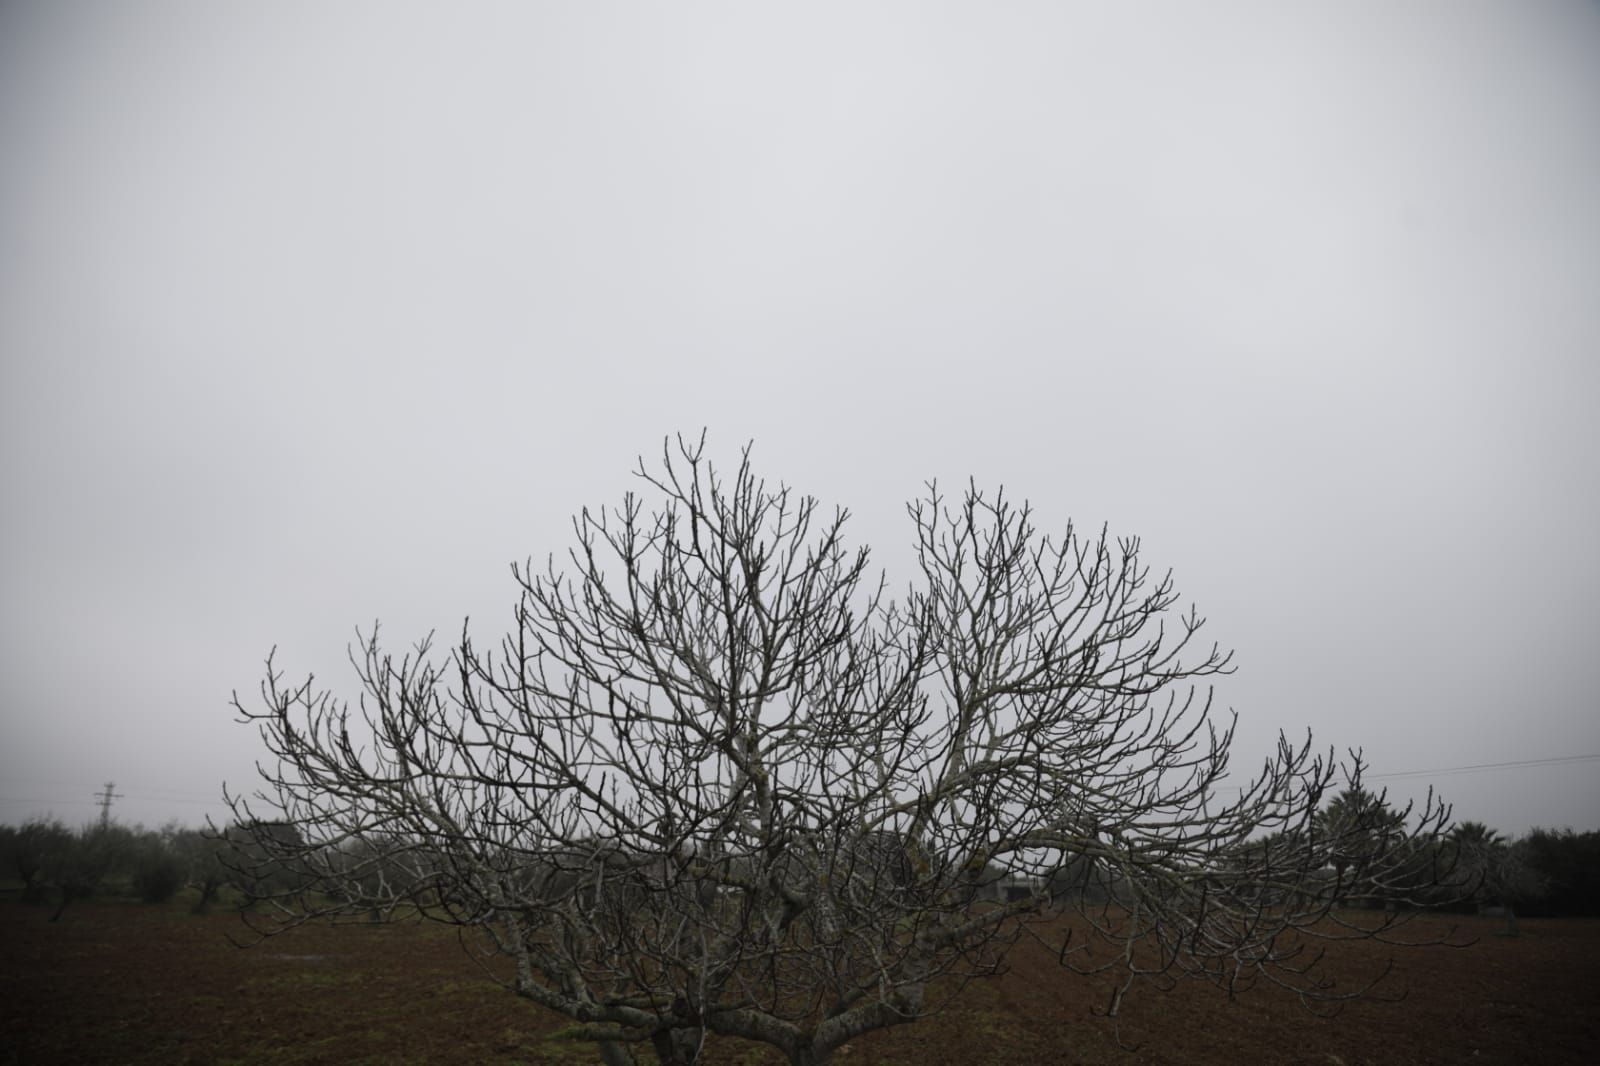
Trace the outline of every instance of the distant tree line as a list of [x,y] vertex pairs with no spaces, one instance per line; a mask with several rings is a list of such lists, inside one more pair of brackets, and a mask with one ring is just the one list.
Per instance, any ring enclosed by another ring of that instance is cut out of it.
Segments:
[[[1258,849],[1289,854],[1313,844],[1303,837],[1318,834],[1339,839],[1330,867],[1323,871],[1324,886],[1346,906],[1374,908],[1408,906],[1456,911],[1491,910],[1504,913],[1513,924],[1516,916],[1600,916],[1600,831],[1536,828],[1520,838],[1511,839],[1481,822],[1457,822],[1446,836],[1418,843],[1402,833],[1408,810],[1392,808],[1385,796],[1357,788],[1343,791],[1326,805],[1309,828],[1300,834],[1274,834],[1255,843]],[[1371,892],[1358,871],[1376,864],[1394,871],[1383,892]]]
[[58,919],[71,903],[97,896],[118,896],[155,904],[169,903],[186,889],[193,896],[192,911],[204,914],[229,887],[238,901],[246,903],[291,887],[288,874],[267,861],[249,836],[236,824],[223,831],[188,828],[171,823],[158,829],[96,822],[75,830],[54,818],[33,818],[18,826],[0,826],[0,886],[23,903],[54,906],[52,920]]
[[[1514,924],[1515,917],[1600,916],[1600,831],[1537,828],[1514,840],[1479,822],[1459,822],[1444,836],[1419,841],[1404,831],[1410,809],[1393,807],[1384,795],[1353,787],[1334,796],[1307,826],[1261,837],[1241,856],[1241,862],[1290,867],[1322,848],[1329,860],[1319,874],[1293,887],[1333,898],[1340,907],[1366,909],[1434,909],[1460,913],[1478,911],[1502,913]],[[1105,866],[1079,854],[1046,877],[1044,888],[1055,899],[1133,904],[1136,892]],[[1285,900],[1262,899],[1266,906],[1280,905]]]
[[1600,831],[1576,832],[1570,828],[1557,829],[1535,828],[1521,838],[1509,840],[1478,822],[1458,823],[1451,842],[1471,873],[1480,874],[1479,901],[1484,904],[1502,906],[1530,916],[1600,916]]
[[[1480,822],[1458,822],[1446,837],[1418,846],[1401,831],[1407,812],[1392,808],[1384,796],[1353,788],[1338,795],[1322,810],[1309,832],[1336,835],[1346,842],[1336,849],[1318,887],[1351,907],[1421,907],[1459,911],[1501,909],[1509,917],[1600,916],[1600,831],[1537,828],[1514,840]],[[230,903],[249,907],[257,900],[290,896],[306,888],[305,877],[278,856],[306,846],[293,826],[287,824],[202,830],[171,824],[158,828],[92,823],[76,830],[53,818],[35,818],[17,826],[0,826],[0,893],[25,903],[52,906],[56,918],[72,903],[96,896],[130,898],[153,904],[169,903],[185,890],[195,913],[204,913],[226,895]],[[1041,891],[1062,903],[1087,900],[1114,904],[1133,893],[1109,867],[1078,854],[1043,879],[1017,877],[996,866],[974,875],[974,891],[999,901]],[[409,862],[397,862],[394,852],[368,854],[361,844],[347,843],[335,857],[354,877],[389,885],[389,898],[424,907],[439,900],[431,874],[448,860],[413,847]],[[1288,862],[1297,851],[1316,843],[1280,832],[1255,843],[1261,854]],[[578,859],[528,874],[576,883],[597,876]],[[595,868],[617,866],[616,849],[597,845]],[[1388,871],[1383,892],[1374,891],[1365,872],[1377,866]]]

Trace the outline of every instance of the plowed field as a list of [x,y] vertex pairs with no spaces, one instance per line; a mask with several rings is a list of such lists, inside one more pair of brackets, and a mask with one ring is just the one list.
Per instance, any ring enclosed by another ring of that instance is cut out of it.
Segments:
[[[514,997],[468,957],[450,930],[412,926],[306,927],[242,950],[228,940],[245,932],[237,916],[224,912],[194,918],[180,905],[164,908],[111,902],[74,906],[54,925],[48,909],[0,904],[0,1063],[574,1063],[598,1061],[591,1048],[560,1036],[565,1020]],[[1285,992],[1261,989],[1231,1003],[1214,988],[1184,984],[1170,992],[1136,985],[1115,1021],[1098,1015],[1110,985],[1062,972],[1053,954],[1025,945],[1016,951],[1007,976],[972,986],[950,1011],[910,1026],[870,1034],[841,1049],[835,1061],[850,1066],[939,1063],[1301,1063],[1321,1066],[1422,1063],[1600,1063],[1600,921],[1524,920],[1521,938],[1502,938],[1498,920],[1424,918],[1407,928],[1413,935],[1441,934],[1453,924],[1473,946],[1397,950],[1369,943],[1333,945],[1327,972],[1345,982],[1374,974],[1392,957],[1395,969],[1382,987],[1391,998],[1357,1001],[1331,1019],[1312,1015]],[[705,1050],[708,1064],[780,1063],[768,1049],[713,1037]]]

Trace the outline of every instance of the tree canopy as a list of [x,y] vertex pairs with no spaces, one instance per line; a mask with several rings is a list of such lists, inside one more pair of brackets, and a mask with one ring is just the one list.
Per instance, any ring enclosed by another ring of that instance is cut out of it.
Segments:
[[[514,992],[572,1017],[607,1062],[693,1061],[707,1031],[771,1043],[796,1063],[823,1063],[852,1036],[933,1012],[967,979],[995,973],[1017,936],[1066,937],[1065,907],[1090,935],[1059,946],[1065,966],[1145,976],[1200,978],[1235,992],[1265,978],[1317,997],[1345,996],[1307,972],[1307,938],[1385,935],[1398,917],[1342,914],[1331,881],[1373,883],[1390,870],[1351,845],[1372,827],[1317,819],[1336,782],[1360,792],[1360,766],[1283,738],[1252,779],[1228,778],[1234,719],[1215,710],[1210,680],[1230,670],[1230,654],[1201,638],[1204,619],[1180,605],[1171,573],[1152,575],[1135,538],[1039,532],[1030,506],[970,485],[953,498],[933,483],[909,508],[916,572],[898,596],[845,536],[849,515],[756,477],[747,451],[730,475],[681,438],[637,471],[642,493],[574,518],[575,543],[563,558],[512,567],[520,593],[510,634],[486,648],[467,630],[445,658],[425,642],[399,657],[383,649],[375,627],[351,654],[362,689],[354,706],[306,681],[289,684],[271,656],[259,706],[234,700],[276,758],[252,798],[231,797],[238,825],[262,859],[296,871],[281,917],[410,913],[471,928],[515,962]],[[1443,828],[1446,812],[1433,804],[1383,833],[1428,840]]]

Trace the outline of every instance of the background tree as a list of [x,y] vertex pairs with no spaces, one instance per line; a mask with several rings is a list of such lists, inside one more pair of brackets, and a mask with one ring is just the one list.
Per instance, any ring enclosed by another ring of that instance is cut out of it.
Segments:
[[1316,817],[1315,827],[1328,843],[1328,860],[1335,874],[1334,896],[1341,902],[1354,902],[1370,906],[1393,901],[1384,899],[1399,886],[1407,889],[1396,898],[1402,898],[1416,887],[1418,842],[1407,833],[1406,822],[1409,810],[1396,811],[1389,806],[1385,792],[1373,793],[1355,784],[1340,791]]
[[65,847],[51,853],[45,869],[45,877],[58,891],[58,904],[50,920],[58,922],[70,903],[90,899],[114,872],[130,868],[137,848],[137,839],[129,829],[108,821],[92,824],[70,837]]
[[1544,890],[1543,878],[1526,862],[1524,846],[1506,841],[1499,833],[1483,823],[1469,821],[1459,823],[1452,828],[1446,846],[1453,864],[1455,879],[1464,886],[1469,898],[1502,908],[1507,921],[1506,934],[1517,936],[1516,909],[1519,904],[1539,896]]
[[1600,831],[1576,832],[1569,828],[1559,830],[1536,827],[1517,842],[1520,859],[1538,879],[1541,888],[1536,905],[1540,913],[1574,916],[1600,915]]
[[[300,872],[306,850],[328,849],[329,856],[337,856],[339,842],[324,844],[307,844],[299,827],[289,822],[249,818],[219,831],[212,825],[206,835],[218,844],[215,854],[227,873],[227,877],[242,893],[247,907],[263,900],[292,898],[307,886],[307,877]],[[324,862],[341,863],[342,859],[325,857]],[[293,861],[285,861],[283,856],[294,856]]]
[[[707,1031],[771,1043],[797,1064],[825,1063],[851,1037],[933,1012],[968,978],[993,974],[1018,935],[1060,935],[1045,885],[1063,866],[1086,871],[1115,892],[1065,894],[1093,935],[1059,947],[1068,966],[1125,973],[1116,998],[1140,975],[1193,976],[1236,990],[1266,978],[1315,997],[1334,994],[1306,970],[1305,938],[1386,935],[1398,917],[1333,914],[1323,873],[1349,841],[1345,828],[1311,831],[1339,766],[1283,739],[1256,779],[1221,799],[1233,729],[1198,682],[1228,670],[1229,656],[1199,640],[1199,615],[1179,612],[1170,575],[1152,580],[1135,539],[1040,535],[1028,507],[975,489],[949,500],[934,486],[911,508],[918,576],[899,600],[868,578],[867,553],[845,545],[846,515],[757,480],[746,457],[728,480],[683,441],[639,475],[659,503],[653,513],[632,493],[615,509],[580,513],[567,566],[513,566],[521,594],[510,635],[489,651],[465,634],[443,664],[425,643],[398,659],[381,649],[375,629],[352,654],[363,692],[354,708],[306,682],[288,685],[270,657],[259,710],[235,701],[277,760],[252,800],[231,797],[240,832],[263,857],[299,871],[329,902],[282,910],[284,921],[405,909],[474,929],[514,961],[516,993],[571,1017],[608,1063],[628,1063],[646,1047],[664,1062],[693,1061]],[[997,874],[1036,888],[999,901],[986,887]],[[1436,835],[1445,813],[1429,805],[1409,835]],[[1295,846],[1253,850],[1252,839],[1276,830]],[[384,864],[350,867],[355,845]],[[1359,789],[1360,760],[1345,770]]]
[[179,864],[185,885],[196,893],[196,900],[192,907],[192,913],[204,915],[218,898],[222,888],[228,881],[230,872],[223,860],[221,852],[226,843],[215,834],[193,829],[176,828],[166,836],[169,848]]
[[173,844],[181,829],[174,823],[170,823],[159,831],[145,830],[138,826],[130,835],[125,861],[128,866],[130,888],[141,901],[154,904],[165,903],[173,899],[187,882],[185,858]]
[[48,873],[55,868],[60,856],[72,845],[73,833],[57,819],[32,818],[13,830],[8,827],[3,838],[6,854],[6,865],[22,882],[21,898],[25,903],[36,903],[43,901],[48,883]]

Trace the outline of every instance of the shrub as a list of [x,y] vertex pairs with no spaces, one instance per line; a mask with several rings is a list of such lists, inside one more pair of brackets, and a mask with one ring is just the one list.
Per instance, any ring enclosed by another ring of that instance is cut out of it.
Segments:
[[183,865],[177,856],[158,839],[142,841],[135,860],[132,879],[132,886],[136,894],[143,902],[155,904],[169,902],[185,882]]

